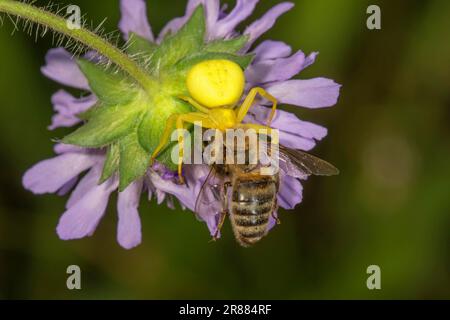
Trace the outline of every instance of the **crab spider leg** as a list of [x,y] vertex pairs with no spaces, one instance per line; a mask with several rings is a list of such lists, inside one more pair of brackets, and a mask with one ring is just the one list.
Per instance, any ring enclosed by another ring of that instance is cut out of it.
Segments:
[[[197,122],[201,122],[201,126],[205,128],[213,128],[217,126],[210,118],[210,117],[202,113],[196,112],[192,113],[182,114],[177,117],[176,124],[177,129],[184,129],[184,123],[190,123],[194,124]],[[178,172],[179,178],[181,183],[185,183],[182,175],[182,163],[184,155],[184,136],[179,133],[178,139],[179,149]]]
[[193,99],[189,97],[185,96],[179,96],[180,99],[185,101],[187,102],[199,111],[204,113],[207,114],[208,114],[210,110],[207,108],[203,106]]
[[241,123],[244,119],[255,99],[257,94],[261,95],[263,97],[271,102],[272,102],[272,109],[270,115],[268,119],[267,126],[270,126],[273,118],[277,109],[277,101],[275,97],[274,97],[262,88],[258,87],[254,87],[256,88],[252,88],[242,104],[237,111],[237,123]]
[[155,149],[151,157],[151,161],[153,164],[153,162],[167,143],[169,142],[172,131],[172,130],[179,115],[177,114],[173,114],[167,119],[165,129],[161,137],[160,143],[159,144]]
[[255,130],[258,134],[262,134],[270,136],[272,135],[272,130],[274,130],[270,127],[258,124],[250,123],[242,123],[238,125],[237,124],[236,129],[242,128],[241,129],[247,130],[245,129],[251,129]]
[[[198,112],[182,114],[175,114],[169,117],[167,121],[165,129],[161,138],[160,144],[156,148],[151,157],[152,161],[157,157],[160,152],[169,141],[175,124],[176,129],[184,129],[184,122],[195,124],[195,122],[201,122],[203,127],[210,128],[214,128],[215,124],[208,116],[202,113]],[[184,137],[180,130],[178,133],[179,154],[178,163],[178,172],[180,180],[183,184],[182,169],[182,162],[184,154]]]

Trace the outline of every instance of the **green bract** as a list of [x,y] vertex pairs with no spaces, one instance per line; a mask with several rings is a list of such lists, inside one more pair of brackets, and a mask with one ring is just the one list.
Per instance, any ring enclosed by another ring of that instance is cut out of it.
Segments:
[[[107,153],[101,183],[117,172],[120,178],[120,191],[124,190],[130,183],[144,175],[150,163],[150,156],[159,142],[168,117],[173,114],[192,112],[191,106],[177,97],[188,94],[186,83],[186,75],[190,68],[201,61],[215,59],[227,59],[236,62],[244,69],[251,63],[252,55],[238,55],[248,40],[245,36],[227,40],[217,40],[205,43],[205,19],[203,7],[199,5],[190,19],[176,34],[166,37],[159,46],[134,34],[131,35],[131,42],[126,51],[149,76],[153,81],[146,91],[132,79],[123,73],[110,71],[89,61],[80,59],[78,62],[81,70],[88,79],[90,87],[99,100],[98,104],[89,111],[78,116],[87,122],[74,132],[64,138],[62,142],[88,148],[107,148]],[[170,158],[172,143],[156,159],[171,169],[177,168]]]

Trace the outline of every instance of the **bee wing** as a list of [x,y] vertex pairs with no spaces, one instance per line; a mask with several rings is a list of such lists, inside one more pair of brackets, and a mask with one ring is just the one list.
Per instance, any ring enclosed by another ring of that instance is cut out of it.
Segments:
[[212,166],[204,182],[203,183],[196,200],[195,207],[195,212],[203,216],[209,214],[214,214],[222,211],[222,207],[223,181],[216,176],[216,172]]
[[302,151],[285,147],[286,146],[279,145],[279,160],[285,162],[288,169],[294,170],[295,168],[305,175],[310,175],[327,176],[338,175],[339,171],[336,167],[326,161]]

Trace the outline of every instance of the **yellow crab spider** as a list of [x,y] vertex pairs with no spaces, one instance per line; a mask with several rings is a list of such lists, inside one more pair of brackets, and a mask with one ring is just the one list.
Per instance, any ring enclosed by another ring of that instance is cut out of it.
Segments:
[[[180,96],[179,98],[191,104],[198,111],[184,114],[175,114],[169,117],[159,145],[157,146],[152,155],[152,162],[169,141],[173,128],[183,129],[185,123],[192,123],[201,122],[202,127],[210,129],[217,129],[221,131],[240,128],[245,129],[253,129],[258,132],[262,129],[270,131],[270,125],[276,111],[277,105],[277,100],[262,88],[256,87],[251,89],[241,106],[237,107],[237,103],[241,100],[245,86],[245,76],[243,71],[239,65],[232,61],[228,60],[207,60],[199,63],[192,67],[187,76],[187,87],[190,97],[184,96]],[[243,124],[242,122],[256,98],[257,93],[272,103],[272,110],[268,120],[267,126],[255,124]],[[182,169],[184,138],[180,130],[178,138],[179,148],[178,173],[181,182],[183,184]]]

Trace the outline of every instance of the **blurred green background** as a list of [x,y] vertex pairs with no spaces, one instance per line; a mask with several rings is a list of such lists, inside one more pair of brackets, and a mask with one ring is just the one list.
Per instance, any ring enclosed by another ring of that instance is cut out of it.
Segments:
[[[143,244],[128,252],[117,245],[115,198],[93,237],[77,241],[63,242],[56,237],[55,228],[67,198],[53,195],[35,196],[21,188],[21,176],[33,163],[53,156],[51,138],[64,136],[67,130],[47,131],[52,113],[50,97],[60,86],[45,78],[39,70],[47,50],[52,47],[51,36],[37,41],[20,32],[11,37],[12,25],[6,21],[0,32],[0,298],[57,299],[125,298],[150,299],[219,299],[400,298],[450,298],[450,93],[450,2],[445,0],[413,1],[305,0],[296,2],[296,7],[282,18],[263,38],[281,40],[304,52],[320,51],[318,62],[301,74],[302,79],[325,75],[344,85],[338,106],[322,110],[311,110],[289,107],[305,120],[313,121],[329,128],[329,135],[313,152],[341,168],[341,175],[335,178],[312,178],[304,184],[304,202],[294,211],[281,213],[282,224],[258,245],[250,249],[240,248],[234,240],[229,224],[225,225],[223,239],[211,244],[206,226],[196,220],[189,211],[173,210],[143,201],[140,210],[143,226]],[[107,30],[115,30],[119,19],[118,1],[73,0],[97,23],[107,17]],[[154,31],[159,31],[169,19],[183,14],[185,1],[148,0],[148,12]],[[369,4],[379,4],[382,10],[382,31],[369,31],[366,27],[366,9]],[[66,268],[73,263],[82,268],[82,290],[69,291],[66,287]],[[373,264],[380,265],[382,274],[382,290],[369,291],[366,286],[366,268]],[[258,17],[278,1],[263,0],[252,18]]]

